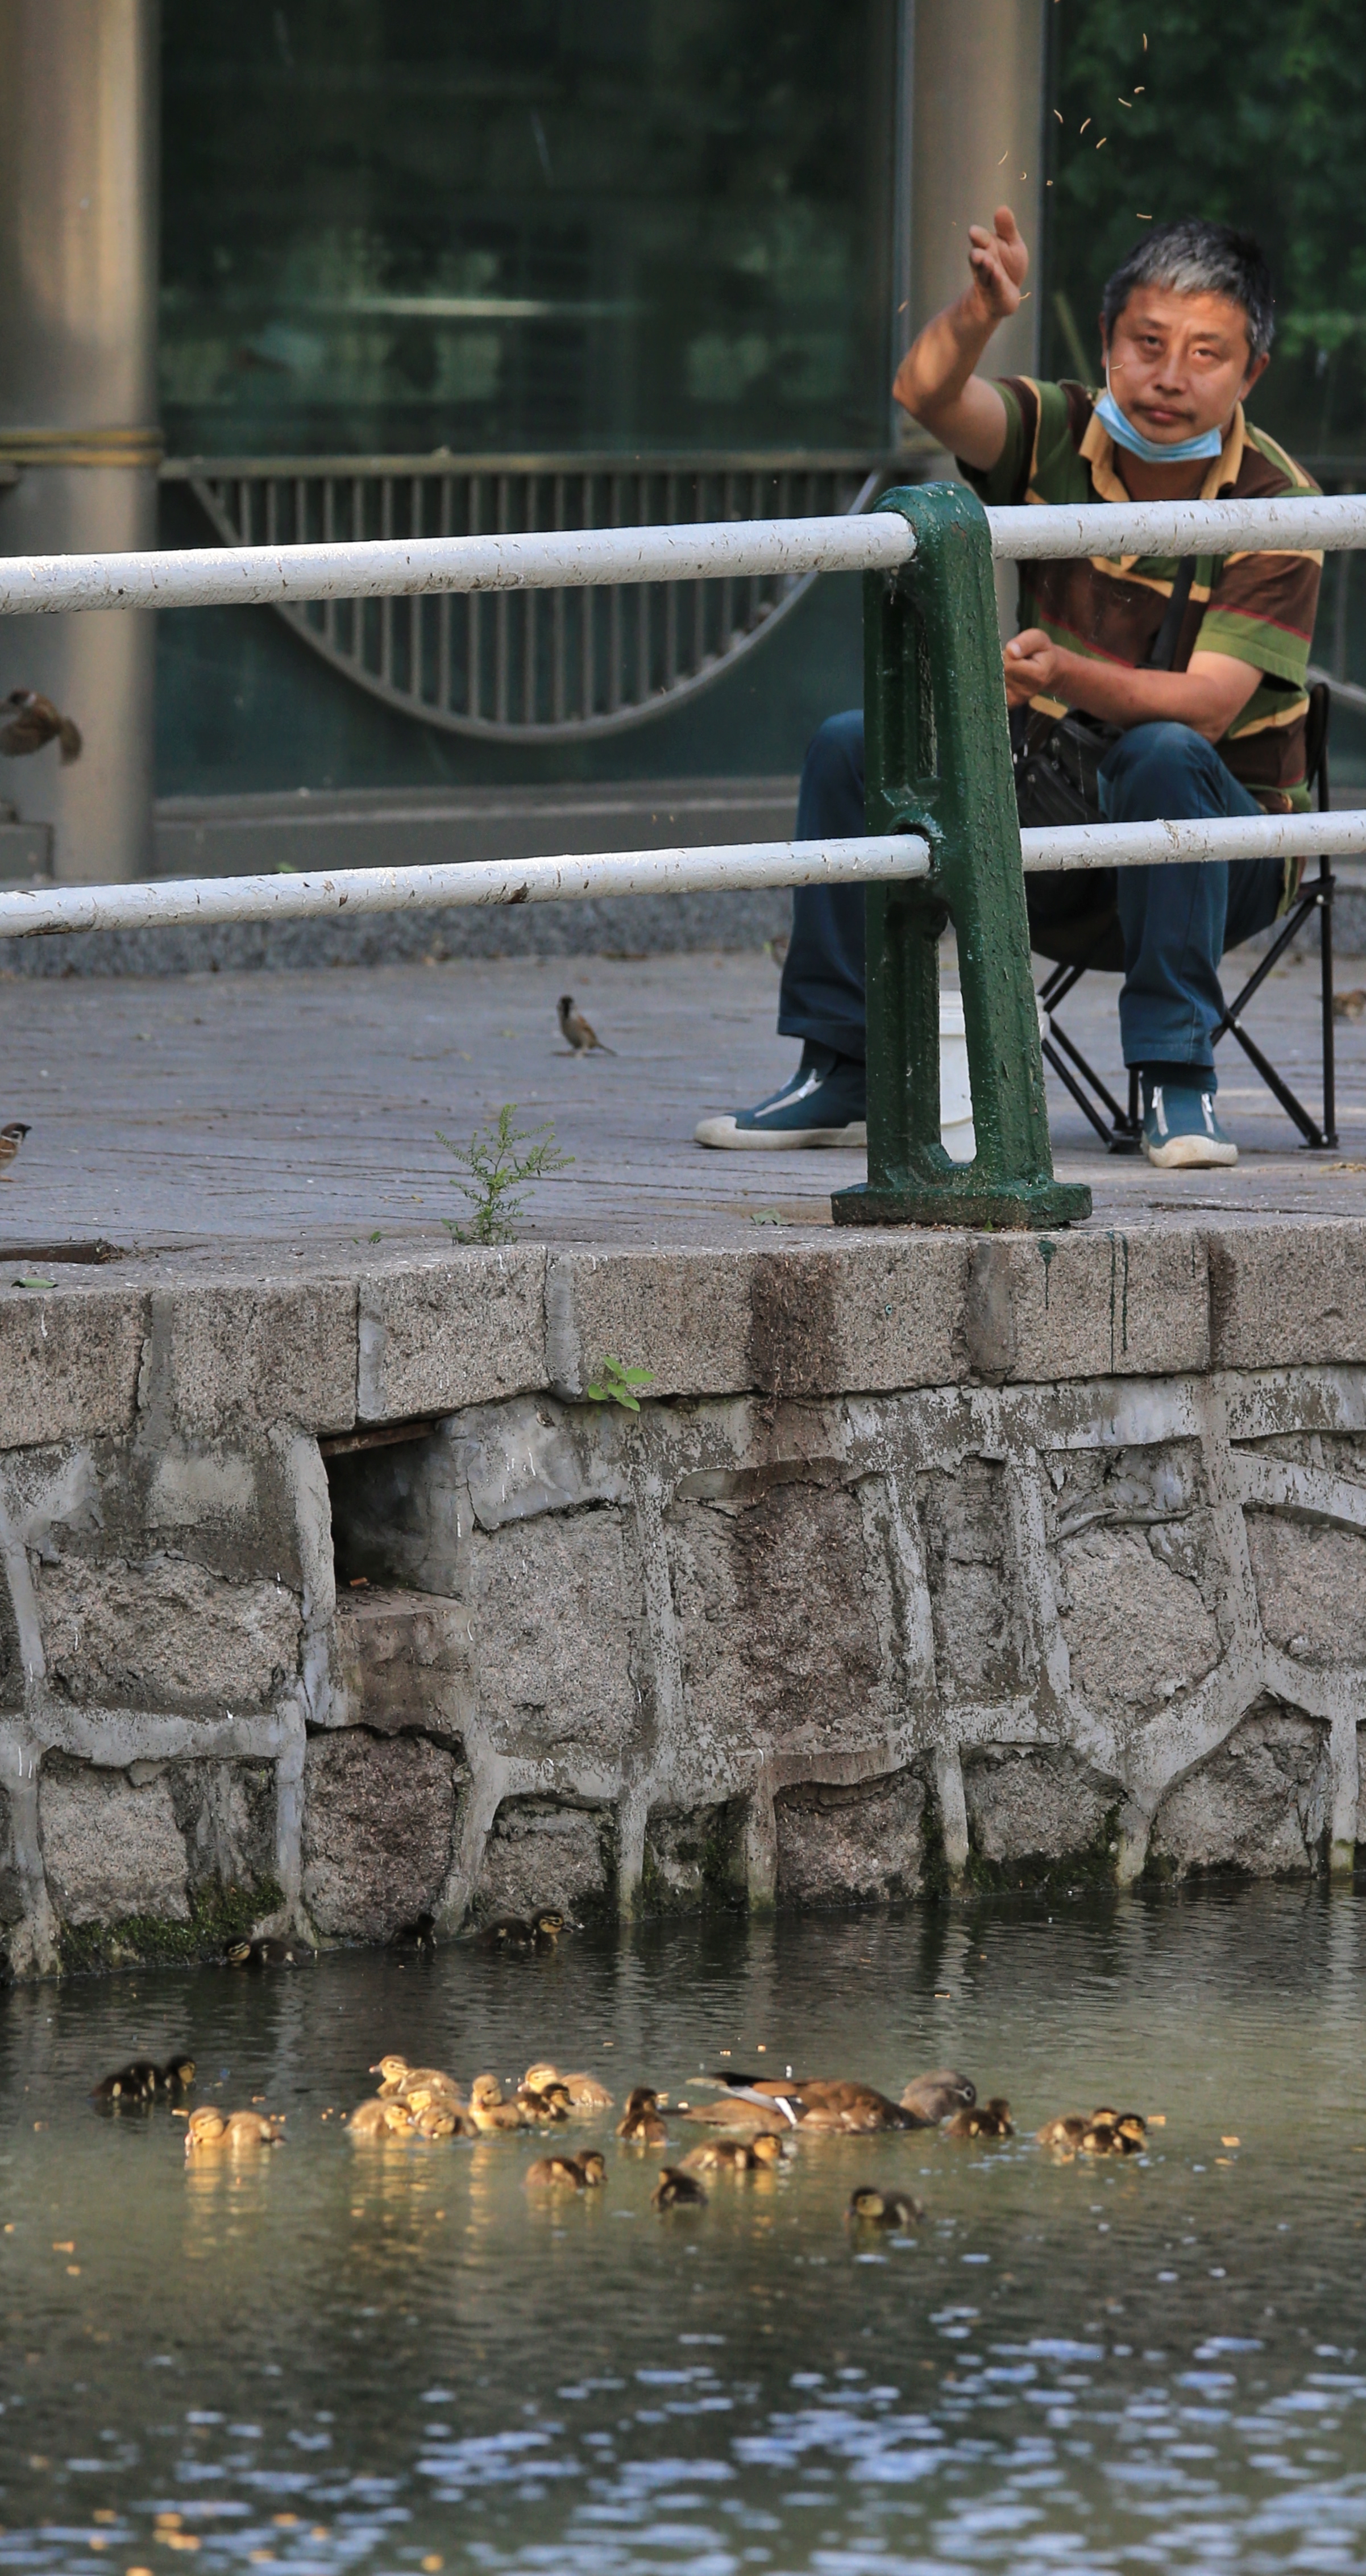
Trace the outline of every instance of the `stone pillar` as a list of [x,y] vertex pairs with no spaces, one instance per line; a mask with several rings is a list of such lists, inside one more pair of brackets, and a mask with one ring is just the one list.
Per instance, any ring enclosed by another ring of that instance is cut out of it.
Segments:
[[[156,307],[158,280],[157,0],[0,0],[0,459],[18,467],[18,481],[0,493],[0,550],[7,554],[138,549],[156,542]],[[149,614],[101,613],[0,621],[0,695],[21,684],[39,689],[76,720],[85,741],[81,760],[63,769],[55,745],[22,762],[0,762],[0,797],[52,829],[54,873],[73,882],[133,879],[151,870],[155,622]]]
[[[998,203],[1010,204],[1030,249],[1029,294],[1015,319],[996,333],[986,363],[994,374],[1032,373],[1037,369],[1041,327],[1046,19],[1049,0],[905,0],[909,19],[902,74],[910,78],[909,159],[910,250],[898,296],[908,299],[900,348],[968,283],[967,232],[971,222],[989,222]],[[1015,632],[1016,567],[997,566],[996,591],[1002,636]],[[947,470],[938,450],[925,458],[932,475]],[[912,434],[912,443],[924,447],[924,432]]]
[[1042,235],[1045,0],[915,0],[912,43],[911,240],[909,328],[906,342],[967,284],[967,230],[972,222],[989,222],[998,202],[1010,203],[1030,248],[1032,293],[1013,322],[1000,328],[991,345],[990,364],[995,373],[1032,372],[1038,361]]

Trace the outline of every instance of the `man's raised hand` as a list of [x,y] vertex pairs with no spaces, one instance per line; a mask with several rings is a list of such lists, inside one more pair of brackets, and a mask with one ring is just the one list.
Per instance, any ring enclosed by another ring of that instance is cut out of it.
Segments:
[[1009,319],[1019,308],[1030,258],[1010,207],[1003,205],[996,209],[993,230],[975,224],[969,228],[970,258],[976,292],[986,316],[994,323]]

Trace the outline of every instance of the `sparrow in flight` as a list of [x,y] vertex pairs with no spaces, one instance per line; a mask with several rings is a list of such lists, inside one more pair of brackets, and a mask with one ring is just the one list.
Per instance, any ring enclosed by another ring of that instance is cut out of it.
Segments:
[[560,998],[558,1005],[558,1016],[561,1032],[571,1050],[576,1054],[597,1051],[615,1054],[615,1050],[608,1047],[599,1039],[591,1025],[575,1007],[572,996],[566,995]]
[[0,703],[0,751],[12,759],[38,752],[54,739],[59,741],[62,765],[68,765],[81,757],[82,735],[73,720],[62,715],[48,698],[30,689],[15,688]]

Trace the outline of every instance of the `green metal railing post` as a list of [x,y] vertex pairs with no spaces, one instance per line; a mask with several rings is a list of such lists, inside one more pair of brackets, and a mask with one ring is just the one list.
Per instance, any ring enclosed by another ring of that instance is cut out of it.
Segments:
[[[867,832],[923,831],[931,842],[934,871],[928,879],[867,889],[868,1180],[832,1198],[834,1222],[1052,1228],[1090,1216],[1091,1191],[1053,1176],[1005,703],[988,523],[980,502],[962,485],[931,485],[893,490],[877,506],[902,512],[916,532],[916,555],[900,572],[864,576]],[[953,1162],[940,1142],[938,942],[949,920],[956,932],[972,1094],[977,1157],[969,1166]]]

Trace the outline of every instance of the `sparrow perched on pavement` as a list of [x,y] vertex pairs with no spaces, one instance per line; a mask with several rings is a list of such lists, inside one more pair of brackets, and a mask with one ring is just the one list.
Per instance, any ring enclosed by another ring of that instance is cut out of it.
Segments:
[[11,1121],[0,1128],[0,1177],[10,1178],[9,1167],[15,1160],[21,1143],[30,1131],[29,1126],[25,1122]]
[[593,1028],[575,1007],[572,995],[563,995],[557,1006],[560,1029],[570,1048],[575,1054],[598,1051],[615,1054],[615,1050],[608,1047],[598,1038]]
[[0,704],[0,750],[12,759],[36,753],[54,739],[59,742],[62,762],[66,766],[81,757],[82,735],[73,720],[62,715],[48,698],[30,689],[15,688]]

